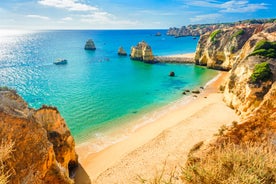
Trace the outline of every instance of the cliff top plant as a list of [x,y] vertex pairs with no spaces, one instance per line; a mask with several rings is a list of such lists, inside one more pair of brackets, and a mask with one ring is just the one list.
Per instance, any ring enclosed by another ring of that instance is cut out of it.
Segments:
[[271,58],[276,58],[276,42],[269,42],[265,40],[262,40],[258,42],[257,43],[254,50],[249,56],[259,55]]
[[217,40],[215,38],[217,34],[221,33],[221,31],[222,30],[218,29],[214,31],[210,34],[210,38],[211,42],[215,42]]
[[7,143],[3,141],[2,142],[0,145],[0,184],[4,184],[8,183],[10,175],[10,173],[5,170],[5,161],[11,157],[11,152],[13,151],[14,147],[14,142],[8,143]]
[[276,173],[275,166],[276,162],[275,151],[275,146],[271,144],[267,145],[253,144],[246,143],[239,145],[230,143],[222,145],[204,157],[188,164],[183,170],[182,179],[190,183],[204,183],[208,184],[215,183],[275,183]]
[[242,35],[246,32],[242,29],[240,29],[234,33],[231,37],[232,38],[230,39],[235,38],[240,35]]
[[263,63],[256,64],[253,71],[252,75],[250,77],[250,82],[253,83],[264,81],[266,81],[270,79],[271,79],[272,75],[273,75],[268,63],[266,62],[261,62]]

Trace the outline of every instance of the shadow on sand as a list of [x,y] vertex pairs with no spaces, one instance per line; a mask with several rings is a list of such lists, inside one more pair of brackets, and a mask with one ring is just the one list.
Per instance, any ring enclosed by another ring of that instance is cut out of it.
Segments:
[[77,170],[76,168],[75,179],[75,183],[78,184],[91,184],[91,181],[88,175],[84,169],[81,164],[79,164]]

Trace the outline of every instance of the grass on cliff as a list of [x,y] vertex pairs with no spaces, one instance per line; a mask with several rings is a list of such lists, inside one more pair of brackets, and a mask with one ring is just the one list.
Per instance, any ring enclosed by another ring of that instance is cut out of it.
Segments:
[[1,145],[0,146],[0,184],[7,184],[9,180],[10,175],[8,171],[6,171],[5,164],[4,164],[6,160],[8,160],[11,156],[11,152],[13,151],[14,143],[6,143],[2,141]]
[[263,63],[256,64],[253,71],[252,75],[250,77],[250,82],[253,83],[259,82],[266,81],[270,79],[271,79],[272,75],[273,75],[271,70],[269,66],[269,63],[265,62],[261,62]]
[[269,144],[271,145],[249,144],[250,143],[245,144],[237,145],[230,143],[221,146],[197,161],[190,163],[183,169],[183,174],[181,178],[188,183],[194,183],[211,184],[215,183],[219,184],[240,183],[252,184],[261,183],[276,183],[276,149],[275,145]]
[[238,37],[240,35],[242,35],[246,32],[242,29],[240,29],[234,33],[231,37],[231,39]]
[[238,184],[242,183],[247,184],[267,184],[276,183],[276,144],[247,143],[243,143],[239,145],[231,143],[227,143],[215,148],[210,152],[201,156],[200,158],[190,156],[186,165],[187,166],[182,167],[182,171],[179,175],[172,171],[169,176],[165,176],[164,170],[151,179],[144,179],[140,177],[139,178],[140,183],[145,184],[171,184],[178,183],[201,184]]
[[258,42],[257,43],[254,50],[249,56],[253,56],[257,55],[264,56],[270,58],[276,58],[276,42],[269,42],[265,40],[262,40]]
[[210,38],[211,42],[216,42],[217,40],[215,38],[217,34],[221,33],[221,31],[222,30],[218,29],[214,31],[210,34]]

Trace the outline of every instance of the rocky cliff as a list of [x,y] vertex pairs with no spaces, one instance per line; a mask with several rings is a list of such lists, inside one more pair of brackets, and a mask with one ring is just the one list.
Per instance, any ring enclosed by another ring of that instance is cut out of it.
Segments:
[[13,142],[14,144],[11,158],[5,162],[5,169],[10,175],[9,179],[10,183],[74,183],[74,181],[69,177],[72,176],[78,164],[77,156],[74,147],[75,145],[74,140],[64,120],[60,115],[56,108],[45,106],[37,110],[29,108],[26,102],[18,95],[13,91],[4,89],[0,89],[0,133],[1,141],[8,142]]
[[168,32],[167,30],[167,35],[170,36],[178,37],[189,36],[199,36],[205,34],[205,33],[213,31],[217,29],[220,29],[232,26],[235,24],[196,24],[194,25],[182,26],[181,28],[177,28],[175,27],[169,28]]
[[170,36],[180,37],[187,36],[200,36],[208,32],[211,32],[217,29],[221,29],[230,28],[236,26],[242,26],[257,25],[261,25],[267,23],[276,23],[276,19],[275,18],[271,18],[269,19],[252,19],[244,20],[236,22],[228,23],[224,23],[204,24],[195,24],[186,26],[182,26],[181,28],[172,27],[167,31],[167,35]]
[[147,62],[153,62],[154,60],[154,58],[151,47],[144,41],[137,43],[137,46],[133,46],[131,49],[131,54],[130,58],[134,60],[137,60]]
[[[232,70],[231,69],[229,79],[225,86],[224,95],[224,99],[226,103],[244,117],[248,115],[252,112],[261,107],[263,101],[273,88],[276,79],[276,24],[267,24],[254,30],[254,34],[246,41],[242,47],[237,53],[235,61],[231,66]],[[269,55],[269,49],[274,55]]]
[[[195,59],[196,64],[206,66],[210,68],[221,70],[229,70],[229,77],[226,82],[222,87],[224,90],[224,101],[231,107],[236,110],[237,113],[241,115],[242,121],[245,125],[239,125],[236,134],[240,134],[240,138],[249,136],[250,132],[254,132],[253,129],[259,129],[256,127],[263,127],[262,131],[269,130],[276,126],[275,118],[276,106],[275,94],[276,68],[276,23],[265,23],[267,24],[245,25],[234,26],[226,29],[218,29],[212,32],[207,33],[201,36],[197,47]],[[267,125],[267,128],[266,128],[262,125]],[[248,130],[244,130],[246,126]],[[243,137],[241,132],[244,132]]]

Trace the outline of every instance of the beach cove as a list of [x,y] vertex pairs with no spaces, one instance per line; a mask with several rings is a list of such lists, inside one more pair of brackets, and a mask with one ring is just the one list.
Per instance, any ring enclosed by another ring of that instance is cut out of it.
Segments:
[[[141,179],[149,180],[163,172],[168,178],[172,171],[181,172],[181,164],[184,165],[190,150],[197,142],[212,140],[214,136],[222,125],[229,125],[234,121],[238,121],[239,117],[235,114],[234,110],[228,107],[223,101],[223,96],[219,89],[220,86],[224,81],[228,74],[227,72],[221,72],[205,85],[205,89],[198,95],[191,94],[189,100],[186,99],[185,103],[175,105],[167,106],[167,111],[149,123],[145,124],[134,130],[123,139],[113,144],[98,152],[90,152],[88,147],[93,147],[93,140],[80,143],[76,148],[81,166],[77,172],[76,183],[89,183],[89,177],[93,183],[140,183]],[[176,57],[193,57],[193,54],[181,54]],[[120,130],[117,134],[121,134]]]

